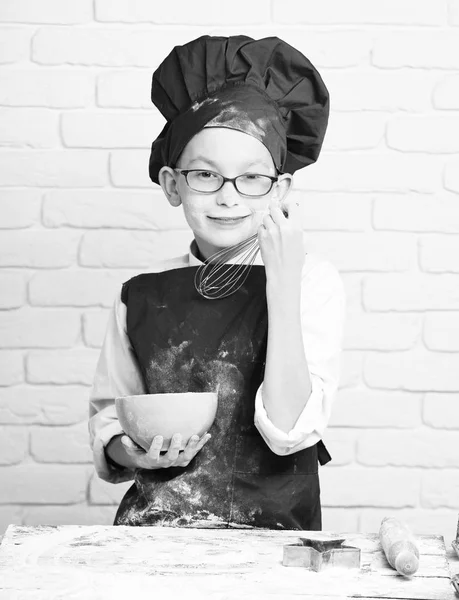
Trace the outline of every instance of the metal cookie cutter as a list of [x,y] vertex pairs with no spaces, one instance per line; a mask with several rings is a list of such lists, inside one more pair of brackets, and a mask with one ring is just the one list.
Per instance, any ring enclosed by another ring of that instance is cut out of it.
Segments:
[[361,552],[360,548],[349,546],[343,546],[344,538],[298,538],[299,542],[295,544],[286,544],[283,548],[283,565],[289,567],[303,567],[318,572],[324,568],[335,567],[360,568],[360,556]]

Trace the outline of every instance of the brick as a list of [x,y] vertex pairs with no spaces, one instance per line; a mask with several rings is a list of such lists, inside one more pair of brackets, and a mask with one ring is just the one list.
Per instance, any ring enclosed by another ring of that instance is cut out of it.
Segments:
[[93,13],[91,0],[79,0],[78,4],[70,0],[41,0],[37,2],[33,0],[3,0],[0,6],[0,21],[7,22],[42,23],[71,24],[87,23],[92,20]]
[[459,496],[459,469],[443,469],[440,471],[424,470],[421,485],[421,503],[424,508],[449,508],[457,510],[457,499]]
[[344,342],[344,348],[354,350],[407,350],[413,347],[421,337],[422,319],[421,315],[395,314],[387,314],[355,313],[348,316],[345,323]]
[[[392,30],[375,37],[372,58],[373,65],[384,68],[398,68],[405,67],[425,69],[455,69],[459,67],[459,38],[456,31],[444,29],[418,30]],[[415,6],[421,6],[417,2]]]
[[379,114],[374,114],[370,112],[342,112],[332,111],[330,115],[329,121],[322,151],[359,150],[372,149],[376,148],[384,138],[387,116]]
[[15,506],[0,506],[0,544],[1,542],[1,536],[5,533],[7,528],[11,525],[22,525],[22,508]]
[[459,75],[451,75],[443,78],[437,83],[433,91],[433,95],[432,99],[434,108],[448,110],[455,110],[459,109]]
[[370,195],[364,194],[355,194],[337,193],[333,194],[313,192],[307,195],[293,189],[287,200],[299,202],[301,209],[302,228],[307,231],[311,230],[361,232],[369,229],[371,221],[372,199]]
[[52,525],[113,525],[116,511],[113,507],[103,506],[99,507],[82,504],[72,504],[68,506],[28,506],[24,508],[23,524],[27,526]]
[[0,465],[12,465],[20,463],[28,454],[29,438],[29,434],[28,429],[24,427],[6,426],[0,426]]
[[89,500],[92,505],[119,505],[123,497],[129,488],[133,485],[133,481],[131,481],[114,484],[102,480],[94,473],[90,480],[89,489]]
[[0,210],[2,217],[0,223],[0,229],[5,228],[26,228],[40,222],[41,198],[41,194],[33,190],[4,190],[1,195],[0,200]]
[[57,113],[43,109],[18,108],[0,108],[0,146],[15,147],[50,148],[59,146],[60,142],[58,126],[59,117]]
[[443,165],[439,162],[433,161],[431,156],[418,154],[388,153],[382,154],[378,152],[365,153],[355,152],[350,153],[336,152],[330,153],[324,152],[320,157],[319,161],[305,169],[298,171],[295,175],[295,188],[303,191],[356,192],[437,192],[441,182]]
[[357,459],[359,463],[369,466],[392,466],[403,467],[444,468],[459,467],[459,454],[456,449],[459,442],[459,432],[431,430],[425,428],[409,431],[409,443],[407,443],[407,432],[398,430],[368,430],[361,433],[357,443]]
[[364,353],[346,350],[342,352],[341,359],[341,372],[339,386],[341,389],[350,388],[357,385],[361,382],[363,369],[363,354]]
[[63,108],[71,108],[86,107],[94,103],[95,89],[94,77],[91,73],[74,70],[54,69],[41,68],[37,70],[3,70],[0,74],[0,105],[32,107]]
[[322,510],[322,527],[323,531],[340,533],[347,532],[354,532],[358,531],[359,514],[358,510],[324,507]]
[[[33,38],[32,47],[32,60],[40,64],[57,65],[67,64],[74,65],[90,65],[124,67],[132,66],[139,67],[146,67],[153,70],[176,45],[183,44],[190,40],[190,28],[177,29],[153,28],[143,28],[71,27],[41,27]],[[194,30],[194,35],[199,36],[201,30]],[[207,33],[207,29],[202,27],[202,33]]]
[[344,286],[346,302],[346,322],[352,315],[361,313],[362,309],[362,304],[361,300],[362,292],[362,284],[363,276],[358,273],[339,273]]
[[67,465],[63,466],[55,465],[39,465],[31,462],[23,465],[0,467],[0,504],[69,504],[81,502],[85,499],[89,472],[88,466],[81,466]]
[[110,161],[109,166],[111,183],[116,187],[125,187],[134,188],[139,187],[151,189],[154,185],[149,177],[148,168],[150,151],[144,150],[120,150],[110,152]]
[[99,351],[90,349],[76,349],[56,352],[50,351],[43,352],[34,351],[29,353],[26,362],[27,382],[34,384],[51,384],[64,385],[73,384],[92,385],[95,371],[99,355]]
[[332,428],[326,430],[323,440],[332,457],[332,461],[330,462],[330,466],[338,466],[347,465],[355,461],[356,440],[357,434],[355,430],[347,429]]
[[356,507],[375,506],[397,508],[416,506],[419,498],[420,488],[420,473],[408,469],[398,468],[359,468],[355,467],[337,468],[326,467],[321,470],[321,502],[324,507]]
[[411,0],[389,0],[383,3],[365,2],[358,0],[348,0],[345,4],[338,0],[323,0],[319,5],[311,0],[304,0],[299,4],[293,0],[273,0],[273,20],[280,23],[305,24],[355,24],[440,25],[445,23],[445,1],[425,0],[421,3]]
[[43,205],[43,224],[47,227],[76,227],[88,229],[96,228],[138,229],[152,230],[189,229],[181,207],[172,207],[167,200],[160,188],[148,192],[139,191],[107,190],[54,190],[46,193]]
[[375,353],[367,356],[364,365],[364,379],[369,387],[383,389],[394,389],[414,391],[442,391],[446,392],[459,391],[459,354],[428,352],[422,349],[413,351],[405,352]]
[[327,233],[308,232],[306,239],[306,251],[323,255],[329,260],[341,271],[408,271],[413,269],[417,263],[417,256],[416,237],[409,234],[369,233],[343,233],[339,232]]
[[459,430],[459,394],[449,394],[429,393],[425,395],[423,410],[423,420],[425,424],[431,427],[443,429],[448,429]]
[[89,388],[81,386],[49,386],[41,385],[34,387],[30,385],[0,388],[0,424],[60,425],[72,425],[88,418],[89,408]]
[[459,25],[459,1],[457,0],[449,0],[449,4],[448,6],[449,12],[448,17],[449,15],[449,23],[452,25]]
[[445,165],[444,176],[444,185],[446,189],[455,192],[459,192],[459,160],[448,161]]
[[151,143],[155,136],[152,132],[160,132],[164,126],[165,121],[158,111],[138,114],[125,112],[114,113],[85,111],[81,113],[66,113],[62,115],[62,133],[64,145],[68,147],[87,148],[151,148]]
[[451,153],[455,153],[459,151],[459,118],[452,117],[436,116],[430,117],[425,115],[406,116],[395,117],[388,121],[387,125],[386,136],[387,145],[391,148],[398,150],[413,152],[425,152],[434,154]]
[[76,425],[64,427],[35,427],[31,429],[30,437],[31,447],[30,451],[32,456],[36,462],[53,463],[93,463],[93,456],[89,444],[88,422],[84,421]]
[[30,52],[30,45],[32,36],[32,32],[29,28],[15,27],[0,27],[0,64],[10,64],[26,60],[28,60]]
[[97,311],[89,311],[83,314],[83,318],[82,322],[83,326],[83,337],[86,345],[93,348],[101,348],[105,336],[109,314],[109,310],[99,310]]
[[[392,510],[390,516],[394,516],[407,524],[407,525],[415,535],[443,535],[448,546],[450,540],[454,538],[453,532],[456,532],[457,520],[457,512],[445,510],[430,510],[418,508],[410,509]],[[374,509],[366,508],[362,510],[360,521],[360,531],[365,532],[378,533],[383,518],[389,516],[386,509]]]
[[155,256],[164,259],[171,258],[188,252],[190,242],[193,238],[191,231],[141,232],[87,232],[83,238],[80,253],[80,265],[88,267],[131,268],[149,267],[155,263]]
[[235,0],[230,4],[225,3],[219,4],[209,0],[198,0],[194,3],[182,2],[178,10],[177,4],[164,4],[159,11],[157,6],[148,0],[96,0],[96,19],[100,21],[136,23],[141,22],[148,22],[159,24],[213,25],[221,23],[225,25],[238,24],[262,23],[270,19],[269,10],[264,0],[255,0],[249,4],[243,0]]
[[26,295],[26,284],[27,286],[28,275],[20,272],[9,272],[8,271],[0,273],[0,309],[20,308],[25,303]]
[[[334,110],[345,111],[359,111],[363,110],[393,112],[401,111],[418,112],[426,112],[432,109],[432,90],[439,80],[438,74],[424,71],[418,72],[407,69],[402,69],[395,71],[367,68],[360,62],[355,72],[344,71],[340,69],[328,70],[323,72],[327,87],[333,100]],[[341,47],[336,45],[332,49],[340,47],[340,52],[335,54],[341,54]]]
[[420,254],[420,266],[423,271],[438,273],[459,273],[459,242],[454,236],[430,235],[424,237],[419,240]]
[[[78,306],[82,307],[91,306],[111,307],[116,294],[120,294],[121,284],[139,272],[137,271],[107,271],[96,269],[79,269],[79,270],[60,272],[48,272],[36,273],[31,280],[29,290],[30,303],[35,306]],[[68,315],[68,311],[61,313]]]
[[126,108],[151,109],[153,105],[150,98],[152,77],[151,69],[138,70],[134,71],[129,70],[111,71],[99,75],[97,81],[97,105],[102,107],[115,108]]
[[363,302],[365,310],[376,311],[403,311],[446,310],[459,310],[459,297],[457,293],[459,282],[459,277],[455,275],[421,275],[414,274],[386,274],[370,275],[363,280]]
[[0,386],[12,386],[24,382],[24,365],[23,356],[20,351],[10,350],[0,350]]
[[399,194],[379,194],[375,196],[373,207],[373,225],[376,230],[410,231],[427,232],[459,233],[459,204],[455,195],[441,192],[432,195],[414,194],[403,195]]
[[46,151],[42,150],[30,151],[16,150],[18,151],[0,151],[0,186],[51,187],[101,187],[107,184],[107,156],[105,152],[84,150]]
[[19,230],[3,231],[0,240],[0,267],[31,267],[35,268],[68,267],[76,264],[78,247],[81,235],[79,232],[59,231],[42,230]]
[[42,310],[25,306],[23,308],[11,311],[7,314],[0,313],[0,347],[7,348],[68,348],[73,346],[78,338],[80,331],[80,324],[81,320],[79,315],[65,310]]
[[402,429],[419,427],[422,423],[421,418],[421,411],[422,395],[404,392],[389,392],[366,389],[341,389],[338,393],[334,403],[329,427],[376,428],[387,428]]

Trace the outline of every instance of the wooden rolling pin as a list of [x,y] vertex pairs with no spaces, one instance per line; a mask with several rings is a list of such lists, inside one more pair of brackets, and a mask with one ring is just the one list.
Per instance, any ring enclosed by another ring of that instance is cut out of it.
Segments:
[[392,568],[396,569],[398,573],[406,577],[410,577],[417,571],[419,564],[419,551],[414,538],[408,527],[400,521],[392,517],[387,517],[382,520],[379,535],[381,544],[387,559]]

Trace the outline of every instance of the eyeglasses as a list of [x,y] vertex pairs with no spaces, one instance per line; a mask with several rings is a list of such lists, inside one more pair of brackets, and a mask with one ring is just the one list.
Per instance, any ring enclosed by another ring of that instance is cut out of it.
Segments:
[[269,193],[273,187],[274,183],[278,181],[278,177],[271,176],[253,173],[246,173],[233,178],[227,178],[220,174],[212,171],[195,169],[191,170],[186,170],[175,168],[174,170],[184,175],[187,184],[192,190],[206,194],[214,193],[220,190],[226,182],[231,182],[239,194],[250,197],[260,197]]

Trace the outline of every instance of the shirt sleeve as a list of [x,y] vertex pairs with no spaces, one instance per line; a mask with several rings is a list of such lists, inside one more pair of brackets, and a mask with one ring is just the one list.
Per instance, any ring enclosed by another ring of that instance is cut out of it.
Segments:
[[322,438],[329,421],[335,395],[338,387],[340,371],[340,362],[345,314],[345,293],[343,283],[337,270],[330,262],[323,260],[303,276],[301,295],[301,322],[304,346],[308,364],[312,389],[311,394],[303,410],[293,428],[287,433],[276,427],[269,419],[263,403],[263,382],[258,389],[255,400],[255,425],[266,443],[275,454],[282,455],[292,454],[315,444]]
[[100,478],[113,483],[117,483],[134,479],[134,472],[128,469],[108,462],[105,453],[105,447],[114,436],[124,433],[118,420],[115,407],[115,397],[145,393],[142,376],[125,328],[126,320],[126,306],[118,295],[110,312],[105,337],[97,365],[92,387],[90,392],[89,413],[89,429],[90,443],[93,453],[95,469]]

